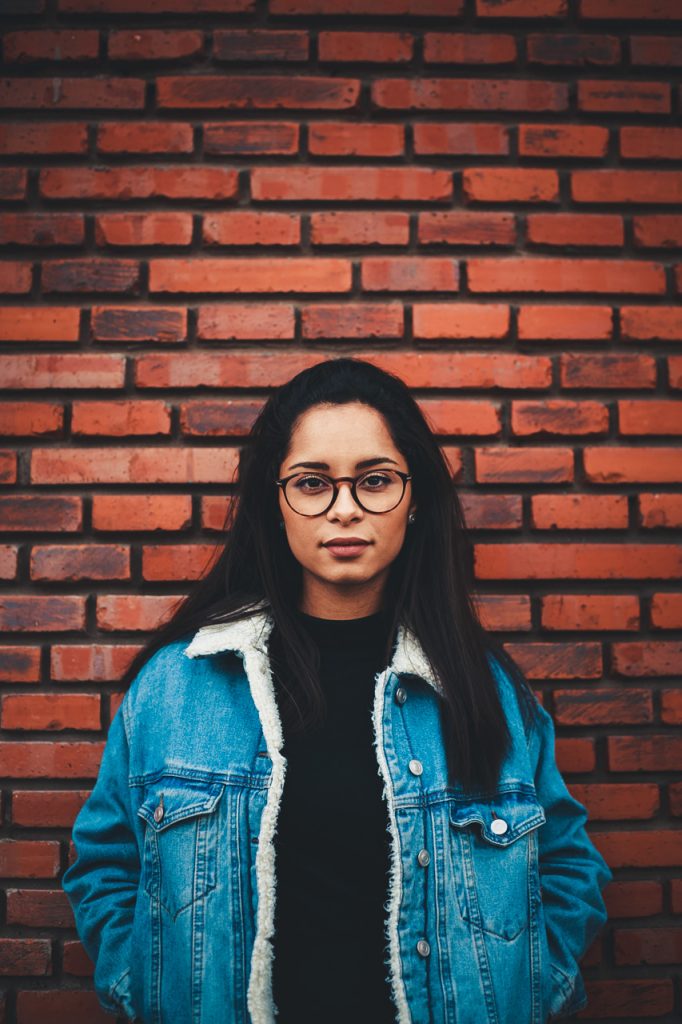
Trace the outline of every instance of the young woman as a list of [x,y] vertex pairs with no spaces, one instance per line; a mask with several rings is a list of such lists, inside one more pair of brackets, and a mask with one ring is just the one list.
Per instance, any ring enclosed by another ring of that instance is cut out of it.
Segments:
[[264,405],[241,455],[238,500],[232,503],[222,557],[127,672],[125,697],[111,724],[97,782],[72,829],[77,858],[62,878],[84,944],[95,963],[95,988],[104,1007],[151,1024],[389,1024],[541,1024],[582,1008],[587,1003],[578,961],[606,919],[601,890],[612,874],[587,835],[585,808],[571,797],[555,764],[553,722],[501,645],[481,627],[473,608],[470,548],[458,498],[436,440],[404,383],[364,361],[342,358],[319,363],[276,390]]

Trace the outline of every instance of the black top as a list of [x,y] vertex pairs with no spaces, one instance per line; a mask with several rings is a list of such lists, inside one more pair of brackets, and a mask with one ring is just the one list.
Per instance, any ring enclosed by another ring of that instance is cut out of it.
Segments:
[[[387,813],[375,750],[372,716],[376,674],[385,668],[384,649],[390,623],[385,612],[348,620],[321,619],[298,612],[300,619],[320,649],[320,680],[328,702],[325,724],[304,734],[286,735],[283,752],[288,761],[276,838],[277,893],[274,944],[273,996],[279,1011],[278,1024],[346,1024],[350,1021],[394,1024],[395,1010],[390,994],[384,926],[389,860]],[[272,649],[276,690],[283,676],[274,631]]]

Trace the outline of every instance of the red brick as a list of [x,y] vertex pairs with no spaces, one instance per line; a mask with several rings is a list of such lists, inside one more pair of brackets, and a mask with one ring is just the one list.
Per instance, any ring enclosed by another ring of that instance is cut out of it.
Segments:
[[51,942],[47,939],[15,937],[2,937],[0,941],[0,957],[3,975],[44,976],[52,974],[52,963]]
[[508,17],[531,18],[540,18],[547,17],[554,18],[565,17],[567,13],[567,0],[476,0],[476,15],[481,17],[504,18]]
[[202,306],[199,311],[197,329],[198,338],[208,340],[290,340],[294,337],[295,326],[293,305],[281,303],[233,303],[216,306]]
[[625,126],[620,129],[620,152],[623,157],[633,159],[649,159],[678,160],[682,159],[682,128],[666,127]]
[[[639,601],[635,595],[621,594],[550,594],[541,598],[541,624],[543,629],[554,630],[596,631],[615,630],[638,630],[640,625]],[[599,526],[595,521],[596,517],[592,517],[591,526]],[[574,528],[583,528],[581,522],[576,522]],[[535,496],[534,500],[538,499],[553,496]],[[561,495],[555,498],[573,497]],[[625,504],[623,509],[628,512]]]
[[[673,982],[669,980],[650,978],[635,980],[621,977],[616,980],[608,981],[588,980],[586,984],[590,1017],[623,1017],[643,1019],[649,1022],[673,1010],[674,1001]],[[617,840],[617,834],[612,837]]]
[[456,211],[420,213],[418,217],[418,237],[420,244],[440,244],[482,246],[512,246],[516,239],[516,226],[514,214],[509,213],[462,211]]
[[8,494],[0,498],[0,528],[7,531],[49,530],[51,532],[74,532],[82,527],[81,499],[77,497],[30,494]]
[[0,198],[7,201],[20,200],[25,198],[27,187],[27,174],[25,170],[18,168],[0,168]]
[[[604,896],[609,918],[650,916],[662,912],[663,906],[662,883],[651,880],[641,881],[612,881],[606,888]],[[573,794],[582,787],[571,785],[570,789]]]
[[400,125],[375,122],[368,123],[313,122],[309,125],[308,136],[309,153],[316,156],[353,156],[390,157],[400,156],[404,151],[404,127]]
[[107,402],[87,401],[74,401],[72,412],[72,435],[77,436],[93,436],[116,437],[169,435],[171,428],[170,407],[163,401],[148,401],[120,400]]
[[533,125],[520,125],[519,132],[519,151],[522,156],[547,158],[551,157],[574,158],[601,158],[606,155],[609,133],[606,127],[587,125]]
[[665,37],[661,36],[645,36],[630,36],[630,47],[631,61],[633,65],[668,66],[682,66],[682,36]]
[[527,305],[519,307],[518,318],[518,331],[520,340],[605,340],[611,337],[613,332],[612,313],[610,307],[590,306]]
[[64,122],[19,122],[0,125],[0,153],[7,155],[15,154],[22,155],[45,154],[84,154],[87,149],[87,129],[85,124]]
[[589,642],[546,642],[524,641],[506,644],[506,648],[529,680],[538,679],[547,679],[600,678],[603,673],[601,649],[599,643]]
[[545,399],[538,401],[520,401],[512,403],[511,428],[513,436],[553,436],[557,435],[578,436],[596,434],[607,434],[609,427],[608,407],[602,403],[585,401],[577,402],[559,399]]
[[17,482],[17,456],[16,452],[10,451],[0,451],[0,484],[12,484]]
[[567,448],[523,448],[493,447],[479,449],[474,452],[476,481],[483,484],[516,483],[552,483],[572,481],[574,475],[573,462],[573,453]]
[[85,627],[85,597],[78,595],[4,595],[0,608],[0,628],[4,631],[35,631],[39,632],[82,631]]
[[213,483],[230,481],[236,469],[237,452],[231,449],[176,447],[157,448],[121,447],[103,448],[35,448],[32,454],[31,479],[33,483],[55,484],[134,483]]
[[663,592],[651,594],[651,623],[655,628],[668,629],[682,628],[682,593],[667,593]]
[[419,403],[420,408],[427,419],[432,430],[438,435],[459,435],[496,436],[500,434],[501,428],[500,410],[490,402],[485,402],[432,399],[422,399]]
[[447,171],[415,166],[408,166],[302,167],[267,167],[254,169],[251,174],[252,197],[259,201],[287,200],[292,201],[320,200],[325,201],[435,201],[452,198],[452,174]]
[[297,153],[299,144],[299,128],[297,124],[285,122],[272,122],[251,121],[233,123],[227,122],[204,124],[204,152],[209,155],[221,155],[244,156],[265,154],[270,155],[293,155]]
[[674,546],[661,544],[583,543],[520,543],[510,544],[482,544],[477,546],[476,557],[477,577],[483,579],[677,579],[682,569],[682,554]]
[[[259,400],[245,399],[226,399],[222,398],[218,401],[202,400],[184,402],[180,408],[180,429],[183,436],[242,437],[247,435],[256,417],[262,408],[263,402]],[[223,520],[227,509],[224,502],[222,508]]]
[[666,83],[656,82],[627,81],[623,80],[613,81],[597,80],[593,81],[581,80],[578,84],[578,106],[580,110],[588,112],[651,113],[668,113],[671,108],[670,86]]
[[84,259],[45,261],[41,267],[41,282],[43,291],[67,293],[78,292],[126,293],[135,294],[139,291],[140,277],[140,266],[136,260],[102,259],[89,257]]
[[278,212],[263,212],[251,210],[205,214],[203,220],[202,239],[207,245],[234,246],[291,246],[300,244],[300,221],[298,215]]
[[62,742],[58,740],[48,743],[44,741],[30,742],[0,742],[0,769],[3,775],[13,778],[37,778],[48,779],[96,777],[104,744],[90,741],[86,742]]
[[[214,13],[223,14],[249,12],[253,10],[255,0],[147,0],[144,11],[148,16],[158,14],[182,14]],[[95,14],[100,13],[112,13],[139,14],[139,5],[135,0],[59,0],[59,12]]]
[[644,401],[632,399],[618,401],[618,419],[619,431],[622,435],[637,436],[664,434],[671,434],[678,435],[682,434],[682,404],[678,401]]
[[470,290],[474,292],[515,292],[594,293],[627,292],[641,294],[663,294],[665,290],[665,276],[663,267],[657,264],[640,261],[543,258],[522,258],[509,259],[472,258],[468,260],[468,278]]
[[581,18],[642,20],[646,19],[681,19],[682,15],[676,0],[650,0],[644,5],[637,0],[580,0],[580,14]]
[[682,249],[682,214],[667,213],[663,214],[655,213],[651,214],[644,214],[639,217],[633,217],[635,244],[639,249]]
[[169,167],[136,166],[132,167],[98,168],[84,167],[58,168],[44,168],[40,173],[39,183],[41,195],[49,199],[102,199],[109,200],[122,199],[126,200],[159,198],[182,199],[199,199],[218,201],[234,198],[237,193],[238,178],[236,171],[228,168],[195,166]]
[[123,387],[125,368],[125,359],[122,355],[98,353],[80,353],[52,355],[39,353],[31,355],[11,355],[0,357],[0,377],[5,388],[118,388]]
[[435,122],[422,122],[413,124],[414,152],[419,155],[459,155],[492,156],[506,155],[509,151],[508,127],[498,124],[482,124]]
[[565,389],[576,388],[587,389],[604,388],[626,388],[649,389],[656,386],[656,363],[652,357],[640,355],[629,356],[610,353],[603,355],[584,355],[580,353],[571,353],[560,356],[560,386]]
[[389,63],[410,62],[413,54],[413,39],[411,34],[397,32],[321,31],[318,36],[318,50],[319,60],[323,62],[340,62]]
[[96,617],[97,627],[105,631],[155,631],[177,611],[178,601],[184,596],[177,594],[151,595],[123,594],[97,595]]
[[682,912],[682,879],[671,879],[670,887],[671,889],[671,908],[675,914]]
[[79,337],[80,309],[76,307],[29,307],[8,306],[0,308],[0,340],[7,342],[77,342]]
[[213,33],[213,57],[215,61],[242,62],[261,62],[280,61],[300,62],[308,60],[309,50],[309,34],[305,31],[291,30],[232,30],[218,30]]
[[622,217],[614,214],[591,214],[561,213],[541,214],[527,214],[527,237],[529,242],[533,244],[564,247],[569,246],[622,246],[624,242],[624,233]]
[[638,307],[622,307],[620,311],[622,333],[625,338],[639,340],[677,341],[682,339],[682,314],[677,307]]
[[24,294],[30,291],[32,283],[32,271],[31,264],[15,261],[5,261],[0,264],[0,294]]
[[[498,529],[517,530],[521,527],[523,518],[521,497],[517,495],[462,493],[461,498],[466,524],[473,529]],[[526,609],[529,614],[530,603],[528,598],[521,595],[515,595],[514,606]],[[487,599],[492,596],[486,595]]]
[[555,750],[558,767],[562,773],[581,772],[593,771],[595,766],[595,756],[594,739],[566,739],[558,737],[555,744]]
[[[637,642],[631,641],[613,644],[613,669],[617,674],[627,677],[639,677],[679,675],[682,670],[682,642],[657,640]],[[675,562],[678,558],[679,551],[672,550],[671,557]],[[644,737],[639,738],[644,741]]]
[[462,183],[464,196],[470,201],[497,202],[557,202],[559,198],[559,179],[556,170],[512,167],[503,168],[482,168],[466,169],[463,173]]
[[40,890],[26,888],[22,889],[9,889],[7,893],[7,923],[36,927],[73,928],[75,924],[72,910],[65,892],[60,889]]
[[228,496],[213,495],[209,496],[203,496],[201,503],[201,526],[205,531],[225,533],[225,520],[230,508],[232,499]]
[[515,39],[512,35],[506,34],[435,32],[427,32],[424,36],[424,62],[429,63],[462,64],[506,64],[515,62],[517,52]]
[[17,576],[18,552],[18,546],[0,545],[0,579],[5,580],[15,580]]
[[40,681],[40,663],[41,651],[39,646],[6,646],[0,647],[0,682],[7,683],[34,683]]
[[25,695],[5,694],[2,699],[2,710],[1,714],[2,728],[12,730],[42,730],[51,731],[67,729],[99,730],[100,726],[100,695],[84,694],[37,694]]
[[152,246],[161,245],[188,246],[192,239],[192,215],[188,213],[172,212],[149,212],[142,213],[106,213],[98,214],[95,220],[95,236],[98,246]]
[[669,734],[649,735],[633,736],[609,736],[607,743],[609,771],[679,771],[682,766],[682,746],[679,736]]
[[60,110],[71,109],[121,109],[140,110],[144,107],[146,83],[142,79],[130,77],[124,78],[62,78],[35,77],[12,78],[0,79],[0,108]]
[[661,690],[661,722],[673,725],[682,725],[682,691],[674,689]]
[[571,726],[590,726],[628,724],[650,724],[653,719],[652,693],[649,689],[595,687],[589,689],[553,690],[554,716],[557,724]]
[[[99,1002],[95,991],[43,989],[41,990],[21,990],[17,992],[17,1003],[18,1020],[27,1022],[50,1019],[50,1024],[70,1024],[75,1020],[86,1021],[90,1024],[109,1024],[109,1017]],[[79,0],[59,0],[62,4],[66,2],[73,4]],[[109,0],[109,6],[115,1]]]
[[100,341],[155,341],[161,343],[182,341],[186,338],[187,326],[186,310],[175,307],[159,308],[147,306],[123,306],[121,307],[93,307],[91,311],[91,321],[93,337]]
[[97,148],[99,152],[108,154],[131,153],[135,154],[160,153],[192,153],[194,146],[192,125],[179,122],[152,123],[148,122],[107,122],[98,126],[97,135]]
[[52,644],[50,651],[50,675],[52,680],[57,681],[109,682],[119,680],[140,648],[133,645],[82,645]]
[[330,338],[402,338],[403,328],[403,312],[402,305],[398,303],[375,304],[365,303],[337,305],[325,303],[306,307],[301,311],[303,338],[313,339]]
[[[570,787],[571,794],[587,807],[590,820],[617,820],[638,819],[643,820],[653,818],[660,806],[659,787],[654,784],[610,783],[600,784],[595,783],[583,784],[573,783]],[[632,892],[633,899],[639,896],[639,906],[656,905],[656,898],[660,899],[660,887],[653,883],[634,883],[646,887],[641,894],[636,888]],[[625,882],[626,886],[633,884]]]
[[314,245],[351,245],[355,246],[376,245],[404,246],[409,242],[409,214],[397,211],[387,212],[368,211],[364,212],[353,212],[331,211],[314,213],[310,216],[311,240]]
[[420,339],[500,339],[507,335],[509,328],[509,308],[505,305],[465,303],[418,303],[413,306],[413,315],[414,337]]
[[674,448],[638,447],[620,447],[585,448],[583,454],[585,479],[594,483],[605,484],[617,484],[643,482],[678,483],[680,462],[682,451]]
[[64,417],[63,408],[55,404],[36,402],[5,402],[0,404],[0,434],[8,436],[31,436],[43,434],[57,434],[62,430]]
[[[66,790],[61,792],[53,790],[20,790],[12,793],[12,821],[14,825],[28,827],[72,827],[75,818],[89,795],[89,791],[81,790]],[[36,896],[36,890],[30,890]]]
[[577,202],[594,203],[682,203],[682,172],[671,171],[637,170],[583,170],[572,172],[571,183],[572,198]]
[[123,579],[130,579],[130,560],[129,549],[122,545],[107,545],[101,544],[63,545],[34,545],[31,551],[30,566],[30,577],[35,580],[66,581]]
[[357,79],[309,75],[300,77],[275,75],[266,76],[254,75],[242,76],[233,74],[228,76],[208,75],[180,76],[161,76],[157,78],[157,103],[160,109],[297,109],[342,110],[356,107],[360,92],[360,83]]
[[216,545],[212,544],[166,544],[158,546],[145,545],[142,549],[142,579],[155,582],[162,581],[173,581],[196,580],[202,577],[212,566],[218,554]]
[[662,964],[677,964],[682,962],[682,928],[665,927],[616,929],[614,937],[614,962],[619,965]]
[[6,212],[0,215],[0,245],[57,246],[70,246],[83,244],[84,239],[84,219],[82,215],[74,213],[60,214],[38,214]]
[[371,84],[371,101],[379,108],[403,110],[414,109],[439,110],[490,110],[523,111],[566,110],[568,106],[568,87],[565,83],[515,79],[489,79],[421,78],[401,78],[379,79]]
[[347,259],[317,258],[259,258],[242,259],[216,258],[192,259],[153,259],[149,265],[149,288],[151,292],[175,293],[179,292],[230,293],[253,292],[271,293],[278,292],[347,292],[351,285],[351,264]]
[[527,39],[527,54],[529,64],[556,65],[582,67],[612,65],[620,62],[620,41],[618,37],[589,34],[556,34],[543,33],[529,35]]
[[457,261],[443,257],[369,257],[361,261],[361,288],[366,291],[457,291],[459,286],[459,270]]
[[97,59],[99,52],[99,33],[95,30],[24,30],[14,32],[6,32],[3,37],[3,58],[9,63],[39,61],[84,61]]
[[669,383],[671,388],[678,389],[682,388],[682,357],[670,357],[668,360],[668,369]]
[[640,494],[638,499],[642,527],[650,529],[667,528],[677,528],[682,527],[682,495],[670,494]]
[[401,15],[434,16],[455,17],[462,13],[463,0],[270,0],[269,12],[276,15],[299,15],[308,14],[328,16],[335,15],[380,15],[384,17],[396,17]]
[[535,529],[548,530],[626,529],[628,524],[628,508],[627,495],[564,494],[541,494],[531,496],[531,524]]
[[134,61],[175,60],[199,55],[203,47],[203,35],[201,31],[178,30],[165,30],[159,27],[153,29],[119,30],[110,31],[108,38],[108,55],[111,60]]
[[476,603],[478,614],[485,629],[495,631],[524,630],[530,629],[530,603],[520,595],[513,596],[501,595],[484,595]]
[[[94,530],[119,532],[123,521],[126,525],[126,532],[135,531],[173,531],[186,530],[191,526],[192,517],[190,496],[181,494],[166,494],[144,495],[118,494],[114,495],[94,494],[92,498],[92,521]],[[118,648],[105,649],[115,656]]]

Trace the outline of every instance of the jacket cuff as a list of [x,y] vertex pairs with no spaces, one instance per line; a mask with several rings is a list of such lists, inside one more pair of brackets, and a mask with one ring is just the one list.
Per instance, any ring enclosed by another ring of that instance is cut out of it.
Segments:
[[117,1013],[123,1012],[129,1021],[134,1021],[136,1018],[136,1013],[132,1005],[130,989],[130,967],[128,967],[109,990],[108,996]]
[[550,968],[554,985],[549,1010],[549,1022],[572,1015],[586,1006],[588,1001],[583,980],[579,971],[572,979],[555,965],[551,963]]

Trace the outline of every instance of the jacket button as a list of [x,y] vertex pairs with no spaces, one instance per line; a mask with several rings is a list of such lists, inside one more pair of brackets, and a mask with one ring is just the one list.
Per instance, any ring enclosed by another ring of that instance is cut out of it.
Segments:
[[413,775],[418,776],[423,773],[423,766],[421,762],[416,759],[411,759],[408,766],[410,771]]
[[499,835],[505,834],[508,829],[508,823],[503,819],[499,818],[495,818],[491,824],[491,830],[494,834]]
[[163,819],[164,815],[163,796],[161,796],[160,801],[153,813],[154,820],[158,823]]
[[395,700],[397,704],[402,705],[406,702],[407,698],[407,694],[406,690],[402,687],[398,687],[395,692]]
[[430,854],[427,849],[423,849],[419,851],[417,856],[418,862],[422,867],[428,866],[431,860]]
[[424,957],[428,957],[430,953],[430,944],[424,939],[420,939],[417,943],[416,949],[420,956]]

